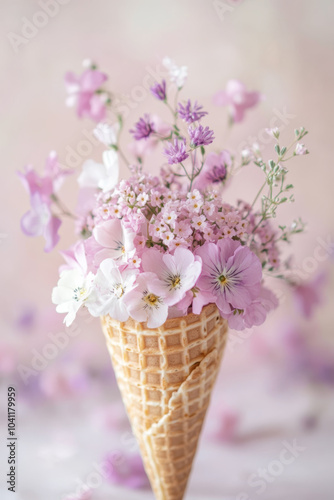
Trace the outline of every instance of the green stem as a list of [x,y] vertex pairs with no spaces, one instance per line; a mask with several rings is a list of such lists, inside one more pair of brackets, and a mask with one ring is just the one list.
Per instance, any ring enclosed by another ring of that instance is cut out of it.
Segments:
[[247,214],[242,218],[245,219],[249,216],[249,215],[256,203],[259,197],[267,183],[267,178],[258,192],[252,204],[250,209]]

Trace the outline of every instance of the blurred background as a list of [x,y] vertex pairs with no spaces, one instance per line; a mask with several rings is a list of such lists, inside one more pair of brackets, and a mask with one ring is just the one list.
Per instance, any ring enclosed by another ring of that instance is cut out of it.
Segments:
[[[65,108],[65,71],[82,72],[82,59],[91,58],[109,75],[108,88],[118,94],[127,111],[127,130],[145,112],[160,112],[161,108],[146,89],[156,80],[163,56],[169,56],[179,65],[188,65],[189,78],[181,96],[198,100],[210,114],[207,122],[214,131],[219,145],[236,153],[257,143],[268,159],[273,154],[265,130],[276,115],[284,138],[290,143],[294,129],[303,126],[311,133],[304,140],[311,154],[294,160],[290,166],[296,202],[281,209],[279,221],[285,224],[300,216],[308,223],[307,232],[294,238],[295,272],[310,284],[295,295],[274,284],[282,303],[261,329],[232,333],[218,380],[188,489],[188,500],[237,500],[262,499],[329,500],[333,498],[334,364],[333,318],[333,188],[334,178],[332,140],[334,70],[332,65],[334,44],[333,20],[334,4],[329,0],[284,2],[277,0],[171,1],[41,0],[3,0],[0,7],[2,76],[0,85],[2,158],[1,175],[0,247],[2,275],[0,362],[1,403],[0,498],[15,498],[6,487],[7,453],[4,443],[7,430],[7,386],[15,386],[17,395],[18,474],[16,499],[25,500],[117,500],[153,499],[119,395],[99,322],[82,317],[74,334],[66,336],[62,322],[51,303],[51,291],[58,278],[58,267],[63,261],[56,249],[65,249],[74,242],[73,223],[62,224],[60,245],[50,254],[43,253],[43,238],[29,239],[20,232],[20,219],[30,203],[16,173],[29,163],[41,173],[49,151],[56,150],[63,165],[77,168],[90,156],[99,162],[103,148],[92,144],[93,122],[78,120],[73,109]],[[231,78],[238,78],[251,90],[259,90],[267,99],[248,112],[244,121],[229,128],[226,109],[212,106],[212,96]],[[227,201],[244,198],[252,202],[262,176],[255,167],[247,167],[226,192]],[[76,181],[73,175],[60,192],[67,205],[75,209],[77,192]],[[160,159],[152,154],[145,165],[152,172],[157,171]]]

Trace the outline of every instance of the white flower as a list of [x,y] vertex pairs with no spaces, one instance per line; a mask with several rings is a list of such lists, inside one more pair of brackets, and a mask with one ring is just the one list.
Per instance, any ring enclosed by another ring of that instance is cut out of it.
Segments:
[[178,67],[173,60],[172,61],[169,57],[165,57],[162,62],[164,67],[168,70],[169,74],[170,82],[175,83],[178,89],[181,89],[184,85],[188,75],[188,68],[185,66]]
[[94,299],[94,274],[90,272],[86,276],[78,269],[63,271],[56,287],[54,287],[52,294],[52,302],[57,305],[56,311],[60,313],[67,313],[67,314],[64,320],[66,326],[70,326],[74,320],[78,311],[81,306],[87,306],[90,310],[89,306]]
[[109,314],[113,318],[122,322],[126,321],[130,317],[124,300],[128,292],[132,290],[136,279],[137,271],[133,269],[121,269],[112,258],[102,261],[95,279],[95,283],[97,295],[96,299],[90,307],[90,311],[93,316],[97,316]]
[[93,134],[100,142],[106,146],[109,146],[116,145],[117,141],[117,136],[119,129],[119,125],[120,124],[116,123],[112,126],[111,126],[106,123],[99,123],[93,131]]
[[83,169],[78,179],[80,187],[100,188],[104,192],[108,192],[118,183],[119,171],[118,154],[113,150],[108,150],[103,153],[103,165],[92,160],[86,160],[83,165]]
[[161,282],[154,273],[147,272],[149,273],[142,273],[138,275],[135,288],[128,293],[125,299],[130,316],[137,321],[142,322],[147,322],[148,328],[156,328],[164,324],[168,315],[168,307],[164,300],[164,293],[160,293],[161,289]]
[[295,154],[298,155],[303,155],[308,154],[308,151],[304,144],[301,143],[297,143],[295,150]]

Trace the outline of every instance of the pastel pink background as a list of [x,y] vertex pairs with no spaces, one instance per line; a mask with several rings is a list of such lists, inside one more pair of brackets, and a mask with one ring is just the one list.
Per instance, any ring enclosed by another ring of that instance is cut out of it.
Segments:
[[[2,277],[1,312],[2,317],[0,350],[6,345],[15,351],[16,360],[8,375],[8,384],[15,375],[17,361],[30,363],[32,347],[42,347],[48,332],[61,330],[61,318],[56,318],[50,305],[51,290],[57,279],[61,258],[57,252],[43,254],[43,239],[28,239],[21,233],[19,223],[21,215],[28,210],[29,200],[15,173],[29,162],[41,171],[49,150],[56,149],[63,164],[68,163],[68,149],[77,150],[93,129],[90,121],[78,121],[73,110],[65,107],[64,73],[69,70],[80,73],[82,59],[91,58],[110,75],[109,88],[130,96],[128,129],[144,111],[161,109],[145,89],[145,83],[166,54],[189,69],[189,78],[182,96],[198,100],[210,112],[210,123],[221,146],[240,152],[242,142],[250,137],[268,152],[263,131],[278,110],[292,115],[281,135],[290,141],[295,127],[305,126],[310,132],[305,141],[311,154],[291,163],[291,179],[295,186],[295,203],[281,209],[280,221],[286,223],[301,215],[308,224],[308,232],[296,238],[293,247],[299,267],[314,254],[319,239],[333,239],[334,185],[333,152],[333,97],[334,71],[332,66],[334,42],[333,22],[334,4],[331,0],[289,2],[261,0],[225,1],[226,13],[221,19],[213,1],[171,0],[167,2],[143,1],[70,0],[29,40],[15,51],[10,41],[11,33],[21,34],[26,17],[30,22],[41,8],[39,2],[28,0],[4,0],[0,5],[2,78],[0,85],[2,155],[1,162],[0,258]],[[294,427],[309,406],[309,386],[297,386],[293,394],[288,390],[277,396],[264,382],[271,371],[269,361],[259,370],[258,351],[268,342],[279,344],[279,328],[283,321],[296,320],[288,297],[283,298],[283,307],[272,316],[256,340],[252,337],[226,359],[217,393],[220,401],[245,416],[246,433],[263,434],[259,442],[255,437],[242,445],[214,448],[202,444],[188,499],[237,499],[239,493],[245,490],[246,478],[262,464],[275,458],[287,436],[299,437],[299,431]],[[104,392],[97,388],[99,403],[95,399],[95,389],[88,392],[69,410],[62,398],[44,398],[35,413],[30,394],[22,405],[19,423],[21,428],[20,487],[22,500],[57,499],[73,487],[73,478],[84,475],[94,460],[98,460],[108,439],[110,448],[115,447],[113,434],[106,440],[103,430],[97,429],[91,444],[83,438],[90,426],[84,422],[76,430],[76,411],[81,418],[96,405],[107,405],[109,390],[107,385]],[[328,468],[331,453],[326,438],[333,432],[333,409],[326,408],[322,424],[315,435],[305,437],[306,451],[300,460],[271,484],[262,498],[329,499],[331,477]],[[228,130],[226,111],[211,105],[212,94],[224,87],[228,78],[239,78],[251,89],[261,91],[267,98],[258,108],[249,112],[244,123]],[[86,344],[91,355],[81,355],[81,362],[93,370],[108,369],[109,362],[98,322],[82,325],[83,334],[73,341],[79,350]],[[314,335],[325,350],[333,349],[333,307],[327,299],[311,324]],[[229,202],[241,197],[252,200],[257,191],[261,174],[251,166],[242,176],[238,176],[226,195]],[[74,441],[73,456],[51,465],[41,458],[44,440],[54,442],[61,432]],[[152,498],[150,494],[115,490],[94,491],[93,499],[122,498]],[[313,267],[315,273],[324,270],[331,276],[326,289],[326,298],[333,297],[333,255]],[[17,324],[23,313],[35,309],[37,318],[28,334],[18,331]],[[74,207],[76,202],[76,182],[72,178],[61,192],[67,205]],[[59,249],[68,247],[73,242],[73,227],[68,223],[62,227]],[[81,155],[82,161],[89,157],[99,160],[102,149],[94,146],[89,156]],[[160,166],[155,156],[146,165],[153,173]],[[139,103],[135,96],[138,86],[144,96]],[[37,479],[32,476],[37,469],[44,473]],[[113,399],[118,400],[117,391],[112,388]],[[39,431],[44,425],[48,432]],[[284,359],[280,367],[284,373]]]

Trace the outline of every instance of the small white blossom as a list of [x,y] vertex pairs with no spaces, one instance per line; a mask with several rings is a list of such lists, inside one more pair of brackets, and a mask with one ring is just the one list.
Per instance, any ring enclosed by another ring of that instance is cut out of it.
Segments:
[[67,314],[64,320],[66,326],[70,326],[74,320],[78,311],[82,306],[86,306],[90,312],[90,305],[94,300],[94,274],[90,272],[86,276],[79,269],[65,270],[61,275],[57,285],[53,290],[52,295],[52,302],[57,305],[56,311],[60,313],[67,313]]
[[93,132],[93,134],[100,142],[106,146],[109,146],[116,145],[117,141],[117,136],[119,129],[119,125],[120,124],[116,123],[112,126],[111,126],[106,123],[99,123],[95,128]]
[[163,66],[167,69],[169,73],[169,77],[171,82],[176,84],[177,88],[181,89],[184,85],[186,81],[188,74],[188,69],[185,65],[180,67],[175,64],[175,62],[168,57],[163,58]]
[[113,150],[108,150],[103,153],[103,164],[98,163],[93,160],[86,160],[83,165],[82,172],[79,177],[78,180],[80,187],[100,188],[103,192],[107,192],[117,185],[119,174],[119,165],[117,153]]

